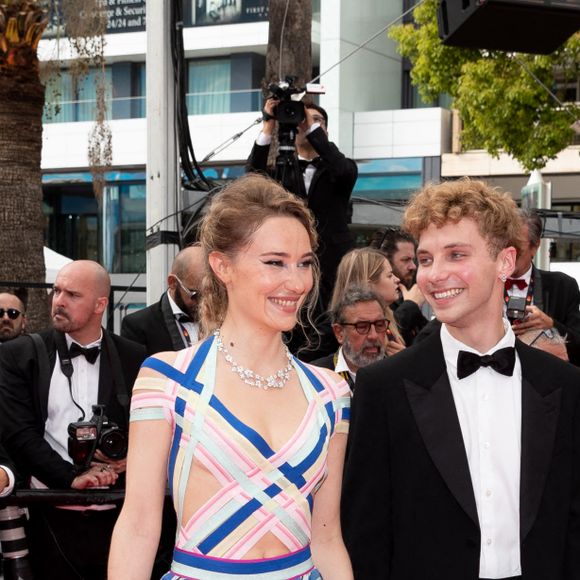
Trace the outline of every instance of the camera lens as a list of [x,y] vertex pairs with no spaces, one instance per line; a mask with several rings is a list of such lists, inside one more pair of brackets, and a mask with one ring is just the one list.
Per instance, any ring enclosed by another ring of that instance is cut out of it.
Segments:
[[127,436],[124,432],[117,428],[112,428],[102,432],[99,444],[99,449],[108,457],[112,459],[120,459],[126,457],[128,445]]

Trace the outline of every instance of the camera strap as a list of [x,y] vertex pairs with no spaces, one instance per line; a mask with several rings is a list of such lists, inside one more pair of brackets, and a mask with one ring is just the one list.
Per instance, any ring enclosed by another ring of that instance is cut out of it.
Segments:
[[84,420],[86,416],[84,409],[78,404],[74,398],[72,388],[72,378],[74,370],[69,350],[64,333],[56,331],[54,335],[59,361],[61,371],[66,378],[68,382],[71,399],[74,404],[81,412],[81,416],[79,420]]

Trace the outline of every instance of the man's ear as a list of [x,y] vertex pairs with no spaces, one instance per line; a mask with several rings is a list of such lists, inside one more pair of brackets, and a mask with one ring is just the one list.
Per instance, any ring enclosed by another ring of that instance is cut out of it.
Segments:
[[227,286],[231,278],[231,274],[232,266],[230,258],[224,253],[216,251],[209,252],[208,259],[209,265],[211,269],[216,276],[223,284]]
[[100,297],[96,299],[95,309],[95,313],[100,314],[104,313],[107,307],[109,301],[108,297]]
[[345,337],[344,334],[344,329],[341,324],[334,323],[331,325],[336,339],[341,346],[344,342]]
[[517,250],[513,246],[509,246],[501,251],[499,257],[499,264],[500,268],[499,275],[502,276],[508,277],[512,274],[515,269],[516,265]]

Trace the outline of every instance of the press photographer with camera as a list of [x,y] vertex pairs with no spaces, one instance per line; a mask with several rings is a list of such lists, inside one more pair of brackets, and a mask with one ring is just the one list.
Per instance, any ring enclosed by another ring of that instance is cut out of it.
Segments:
[[[125,471],[126,439],[130,390],[145,355],[144,347],[115,335],[102,328],[102,319],[107,307],[111,281],[106,270],[96,262],[82,260],[70,263],[60,270],[55,282],[52,304],[53,328],[36,335],[24,336],[4,344],[0,350],[0,420],[4,444],[19,472],[33,488],[74,489],[120,485]],[[101,580],[106,578],[106,564],[110,539],[119,510],[117,506],[56,506],[37,504],[29,506],[30,516],[27,534],[34,577],[48,579],[79,578]]]
[[[321,276],[320,298],[323,309],[327,307],[331,296],[338,265],[343,255],[353,247],[353,241],[348,226],[350,222],[350,199],[358,174],[356,163],[344,155],[328,138],[328,115],[322,107],[312,103],[303,103],[304,118],[292,128],[292,117],[296,111],[296,120],[300,119],[300,101],[290,101],[287,95],[275,90],[276,96],[266,100],[263,113],[264,119],[261,131],[247,161],[246,171],[268,172],[268,157],[271,143],[278,121],[280,132],[279,145],[289,148],[286,137],[295,133],[295,149],[300,175],[294,188],[276,177],[288,189],[306,201],[316,220],[319,243],[317,254],[320,262]],[[279,110],[280,103],[284,108]]]

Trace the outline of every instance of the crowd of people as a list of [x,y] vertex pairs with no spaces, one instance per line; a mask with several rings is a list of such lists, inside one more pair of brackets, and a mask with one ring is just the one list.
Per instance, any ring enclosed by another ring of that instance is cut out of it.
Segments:
[[[102,327],[110,289],[109,273],[95,261],[77,260],[60,269],[51,297],[52,328],[37,334],[26,334],[26,297],[0,293],[0,495],[9,495],[16,486],[54,490],[125,489],[124,503],[64,505],[36,503],[16,512],[26,543],[30,567],[21,578],[119,580],[215,578],[362,580],[579,580],[580,572],[580,296],[577,282],[566,275],[538,270],[531,262],[541,239],[541,222],[535,214],[518,209],[510,195],[468,178],[425,187],[409,201],[402,229],[378,229],[369,247],[353,249],[343,230],[356,169],[328,140],[325,113],[312,106],[297,146],[304,163],[305,189],[294,195],[258,171],[265,162],[273,129],[266,122],[250,159],[250,174],[231,183],[214,197],[201,225],[198,242],[177,254],[160,301],[123,319],[120,337]],[[321,219],[339,185],[341,201],[332,221]]]

